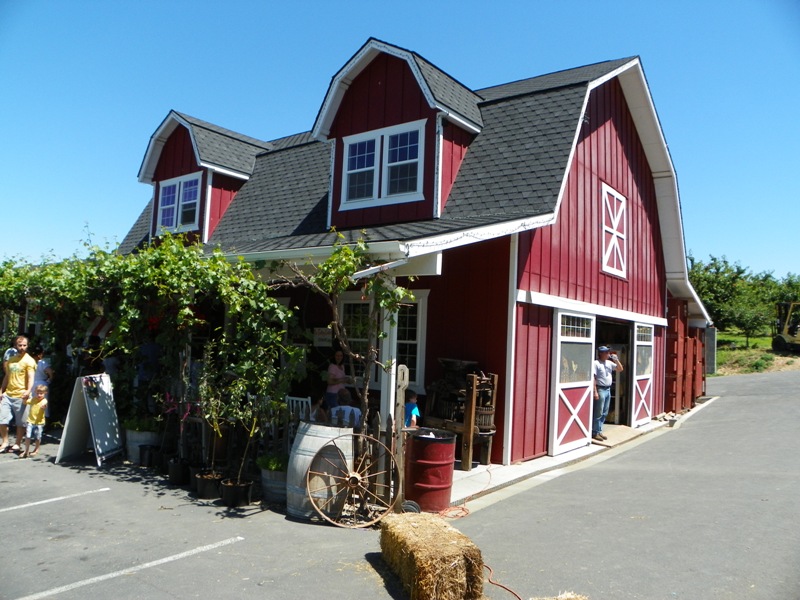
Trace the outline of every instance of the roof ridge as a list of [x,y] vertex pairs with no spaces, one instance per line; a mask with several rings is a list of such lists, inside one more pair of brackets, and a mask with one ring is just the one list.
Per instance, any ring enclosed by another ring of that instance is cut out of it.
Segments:
[[191,126],[200,127],[218,135],[221,135],[249,145],[269,150],[272,142],[259,139],[249,135],[237,132],[215,124],[178,111],[173,111],[177,115],[190,122]]

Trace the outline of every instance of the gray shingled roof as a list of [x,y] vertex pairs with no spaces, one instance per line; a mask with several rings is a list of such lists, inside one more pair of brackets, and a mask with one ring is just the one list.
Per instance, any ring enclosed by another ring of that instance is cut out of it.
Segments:
[[143,243],[148,241],[153,208],[152,198],[146,205],[134,224],[120,244],[116,252],[123,254],[127,254],[133,251]]
[[[469,148],[441,218],[367,228],[367,239],[374,241],[411,241],[520,219],[552,214],[555,208],[589,83],[615,70],[632,59],[621,59],[483,89],[470,95],[483,98],[477,105],[483,127]],[[271,142],[272,151],[257,155],[252,173],[221,220],[208,243],[229,252],[246,253],[330,246],[336,237],[326,230],[330,173],[330,145],[311,140],[309,131]],[[426,76],[437,81],[439,93],[459,96],[461,92],[444,78],[440,79],[440,71],[419,57],[418,63]],[[341,232],[349,239],[357,239],[361,234],[360,229]]]
[[252,172],[256,155],[262,152],[274,149],[271,143],[237,133],[175,111],[175,113],[190,125],[192,135],[195,140],[200,158],[201,163],[214,165],[248,175]]
[[437,103],[450,109],[454,112],[462,116],[479,128],[483,126],[482,115],[477,103],[482,99],[468,88],[443,71],[436,67],[418,54],[411,52],[419,68]]

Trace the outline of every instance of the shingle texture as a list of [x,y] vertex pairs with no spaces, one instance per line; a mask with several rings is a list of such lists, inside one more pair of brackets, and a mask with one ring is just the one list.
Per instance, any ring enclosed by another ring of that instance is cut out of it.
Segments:
[[133,226],[119,245],[117,251],[123,254],[127,254],[133,251],[142,244],[149,240],[149,233],[152,215],[153,204],[151,199],[146,205]]
[[[441,102],[471,115],[483,127],[469,147],[441,218],[367,228],[367,239],[374,241],[419,241],[431,236],[456,233],[521,219],[553,214],[581,119],[581,111],[591,82],[610,73],[632,59],[621,59],[487,88],[472,92],[420,57],[414,55],[426,80]],[[262,144],[270,146],[255,157],[252,173],[221,220],[209,243],[229,252],[248,253],[329,246],[335,241],[335,235],[326,230],[331,161],[331,145],[313,140],[306,132]],[[219,137],[231,137],[193,119],[194,125],[218,136],[216,151],[223,152]],[[360,237],[360,229],[342,232],[348,240]],[[135,243],[137,234],[133,230],[126,239],[127,244]],[[469,112],[473,106],[478,114]]]
[[251,174],[256,155],[273,148],[272,144],[251,137],[236,133],[184,114],[175,113],[190,124],[200,157],[200,162],[221,167],[245,174]]

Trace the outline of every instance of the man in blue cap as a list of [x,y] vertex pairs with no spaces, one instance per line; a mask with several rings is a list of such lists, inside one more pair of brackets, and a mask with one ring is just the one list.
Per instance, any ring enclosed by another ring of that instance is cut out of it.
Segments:
[[612,353],[608,346],[600,346],[597,351],[599,358],[593,362],[593,390],[594,398],[592,428],[592,439],[600,441],[608,439],[601,431],[609,410],[610,400],[610,388],[612,384],[612,372],[616,371],[623,372],[623,366],[619,361],[616,353]]

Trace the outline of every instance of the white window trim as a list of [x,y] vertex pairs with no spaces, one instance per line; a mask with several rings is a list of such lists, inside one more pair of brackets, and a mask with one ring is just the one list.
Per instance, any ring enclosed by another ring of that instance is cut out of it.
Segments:
[[[423,189],[425,148],[424,141],[426,119],[388,127],[342,138],[343,146],[343,156],[341,178],[341,195],[340,210],[344,211],[419,201],[424,200]],[[388,138],[392,135],[413,131],[418,130],[417,190],[402,194],[387,195],[389,170],[388,155]],[[348,168],[349,145],[368,140],[374,140],[376,153],[374,169],[373,194],[371,198],[352,200],[347,200],[348,178]]]
[[[199,217],[203,194],[202,185],[202,171],[170,179],[159,182],[159,192],[157,214],[157,227],[158,231],[184,232],[196,230],[199,225]],[[197,204],[193,223],[181,225],[180,221],[181,217],[183,194],[182,194],[184,182],[198,180],[198,188]],[[161,203],[164,188],[171,185],[177,185],[175,209],[175,226],[169,227],[162,225],[162,207]]]
[[[602,213],[602,270],[607,273],[627,279],[627,198],[603,182],[601,191]],[[611,257],[618,257],[621,268],[613,267]],[[607,220],[612,224],[609,228],[606,224]]]
[[[420,394],[425,394],[425,366],[426,362],[428,301],[430,290],[412,290],[415,299],[406,303],[418,305],[417,338],[418,352],[417,350],[416,380],[409,382],[409,388]],[[357,303],[368,304],[370,300],[364,300],[360,292],[352,291],[341,294],[338,305],[340,315],[344,314],[344,304]],[[396,347],[391,351],[394,355],[389,358],[396,359]],[[373,374],[373,381],[377,381],[378,372]]]

